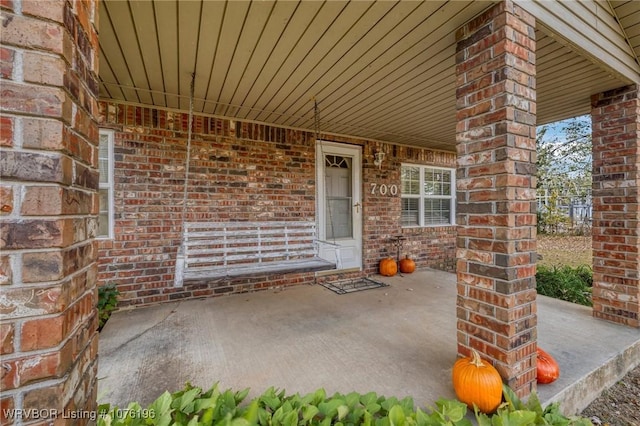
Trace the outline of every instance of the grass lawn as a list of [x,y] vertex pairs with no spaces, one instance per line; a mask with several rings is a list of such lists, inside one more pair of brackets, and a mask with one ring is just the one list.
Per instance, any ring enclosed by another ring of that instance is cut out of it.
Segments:
[[548,266],[561,266],[565,265],[573,267],[581,265],[592,265],[592,259],[591,236],[575,236],[553,235],[537,235],[537,250],[539,255],[542,255],[542,259],[538,261],[538,264]]

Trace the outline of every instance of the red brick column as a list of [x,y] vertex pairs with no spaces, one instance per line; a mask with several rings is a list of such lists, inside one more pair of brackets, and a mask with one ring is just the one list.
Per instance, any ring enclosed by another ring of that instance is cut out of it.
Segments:
[[458,228],[457,263],[458,296],[457,305],[458,329],[458,352],[466,356],[471,348],[475,348],[494,363],[505,381],[521,396],[527,396],[535,386],[536,315],[535,263],[536,255],[535,146],[536,116],[534,18],[510,1],[503,1],[457,31],[457,106],[458,196],[457,219]]
[[98,178],[97,161],[98,130],[96,121],[98,85],[97,81],[98,47],[95,20],[98,8],[96,1],[69,2],[65,1],[1,0],[0,87],[0,145],[2,149],[0,160],[0,297],[1,401],[0,424],[49,424],[51,419],[65,425],[63,410],[69,415],[89,417],[71,423],[82,424],[89,422],[96,407],[97,328],[96,303],[96,252],[93,238],[97,227]]
[[640,327],[640,98],[637,86],[630,86],[592,96],[593,190],[593,307],[594,316],[635,327]]

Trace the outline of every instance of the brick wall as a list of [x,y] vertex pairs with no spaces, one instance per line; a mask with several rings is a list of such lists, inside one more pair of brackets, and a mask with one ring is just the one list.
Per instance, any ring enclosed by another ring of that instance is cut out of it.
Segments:
[[[402,228],[400,224],[401,206],[400,198],[382,194],[378,191],[372,195],[371,182],[380,185],[385,184],[389,187],[395,184],[400,188],[401,179],[400,175],[402,163],[455,168],[455,154],[441,151],[433,151],[409,147],[369,142],[359,142],[364,145],[363,178],[363,203],[364,207],[363,226],[363,235],[364,269],[367,274],[375,274],[378,270],[378,263],[382,257],[391,256],[396,258],[398,252],[393,244],[396,236],[402,235],[405,239],[402,244],[400,258],[408,255],[415,260],[418,267],[429,267],[453,272],[455,268],[455,250],[456,228],[451,226],[438,226],[422,228]],[[377,150],[385,152],[385,159],[380,168],[374,164],[374,154]]]
[[637,86],[630,86],[592,96],[593,191],[593,292],[594,316],[640,328],[640,97]]
[[535,388],[536,378],[535,358],[536,346],[536,294],[535,283],[536,239],[535,166],[536,156],[535,19],[511,1],[502,1],[457,31],[457,74],[458,222],[457,265],[458,287],[458,346],[460,354],[469,354],[469,348],[475,348],[493,361],[506,383],[522,396],[526,396]]
[[[93,238],[97,225],[97,152],[98,128],[94,117],[97,111],[97,36],[93,18],[97,12],[97,2],[35,1],[18,1],[2,0],[0,4],[2,25],[0,55],[1,60],[0,133],[1,158],[0,257],[0,331],[2,362],[0,423],[44,424],[54,419],[23,418],[19,420],[9,418],[12,409],[56,410],[60,424],[63,410],[89,412],[96,409],[97,324],[96,310],[97,252]],[[76,424],[86,424],[86,418]]]
[[[251,291],[272,287],[314,282],[314,273],[278,275],[211,284],[187,285],[183,288],[173,288],[175,260],[181,237],[188,115],[184,113],[101,101],[101,127],[115,131],[115,239],[99,241],[100,283],[117,283],[121,293],[120,306],[148,304],[186,298]],[[313,133],[264,125],[196,115],[193,130],[186,220],[316,220],[316,198],[315,137]],[[324,140],[354,144],[363,146],[363,209],[364,275],[376,273],[379,260],[388,253],[396,254],[389,238],[404,233],[408,238],[404,252],[416,258],[418,266],[452,270],[455,260],[455,226],[404,230],[400,226],[400,196],[372,196],[368,190],[370,182],[400,185],[400,163],[405,162],[451,167],[455,166],[455,154],[389,145],[322,134]],[[382,148],[389,152],[381,169],[373,164],[373,151]]]

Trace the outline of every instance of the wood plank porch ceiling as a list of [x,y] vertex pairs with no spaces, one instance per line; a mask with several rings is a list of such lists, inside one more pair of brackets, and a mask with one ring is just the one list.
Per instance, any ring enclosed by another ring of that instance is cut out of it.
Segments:
[[[253,1],[134,1],[107,0],[100,2],[99,20],[101,97],[133,103],[188,110],[191,75],[195,72],[195,111],[209,114],[313,130],[313,97],[317,100],[320,110],[322,131],[396,143],[450,150],[455,146],[455,30],[493,3],[486,1],[356,1]],[[537,28],[538,104],[538,123],[542,124],[589,112],[591,94],[629,84],[559,42],[542,24]],[[640,13],[632,2],[614,2],[621,24],[626,22],[627,38],[640,57]]]

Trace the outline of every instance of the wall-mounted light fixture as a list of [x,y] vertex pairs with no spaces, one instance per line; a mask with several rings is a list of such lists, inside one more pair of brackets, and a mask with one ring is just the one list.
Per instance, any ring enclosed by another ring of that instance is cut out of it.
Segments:
[[385,156],[385,152],[381,151],[378,151],[374,153],[374,165],[375,165],[379,168],[381,168],[382,163],[384,160]]

